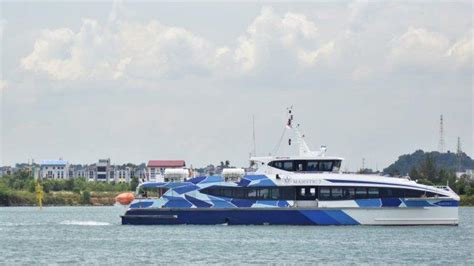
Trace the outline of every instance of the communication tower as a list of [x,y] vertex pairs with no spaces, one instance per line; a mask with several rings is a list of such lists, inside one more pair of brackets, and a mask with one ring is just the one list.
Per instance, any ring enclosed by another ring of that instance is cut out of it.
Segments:
[[444,153],[445,144],[444,137],[443,115],[440,116],[440,120],[439,139],[438,150],[440,153]]

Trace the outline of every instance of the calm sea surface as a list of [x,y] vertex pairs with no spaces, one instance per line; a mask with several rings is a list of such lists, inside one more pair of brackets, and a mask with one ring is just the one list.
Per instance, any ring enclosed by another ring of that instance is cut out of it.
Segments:
[[8,207],[0,208],[0,264],[55,264],[60,263],[83,264],[128,264],[132,263],[149,264],[153,263],[202,264],[281,263],[290,264],[305,263],[338,264],[358,263],[363,264],[466,264],[474,265],[474,208],[460,208],[460,226],[371,227],[367,226],[193,226],[188,225],[170,226],[121,226],[119,217],[124,211],[124,207],[46,207],[41,211],[32,207]]

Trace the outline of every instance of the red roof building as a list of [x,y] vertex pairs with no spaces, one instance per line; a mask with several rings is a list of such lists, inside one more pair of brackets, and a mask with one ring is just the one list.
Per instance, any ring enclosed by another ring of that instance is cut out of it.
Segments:
[[149,160],[147,166],[147,167],[152,168],[180,168],[185,167],[185,161],[183,160]]
[[146,178],[149,181],[154,181],[158,179],[156,178],[162,178],[164,174],[165,169],[168,168],[184,168],[185,166],[185,161],[183,160],[149,160],[147,165],[147,169]]

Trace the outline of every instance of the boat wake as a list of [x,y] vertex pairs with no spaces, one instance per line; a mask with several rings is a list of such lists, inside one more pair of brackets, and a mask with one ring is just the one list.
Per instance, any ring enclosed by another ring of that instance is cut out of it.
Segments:
[[60,222],[60,224],[65,225],[73,225],[90,226],[107,226],[112,224],[106,222],[90,221],[81,221],[71,220],[68,220]]

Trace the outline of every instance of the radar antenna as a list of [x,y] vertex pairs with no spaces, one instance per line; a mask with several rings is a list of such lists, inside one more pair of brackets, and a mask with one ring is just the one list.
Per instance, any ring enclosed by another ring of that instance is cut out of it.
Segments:
[[[321,145],[320,152],[317,152],[311,151],[309,147],[304,139],[305,135],[301,133],[300,128],[299,130],[300,124],[297,123],[295,127],[294,122],[293,106],[291,106],[287,108],[288,112],[288,119],[286,127],[294,131],[296,138],[296,140],[299,146],[299,156],[324,156],[327,149],[325,145]],[[290,146],[291,145],[291,141],[289,141]]]

